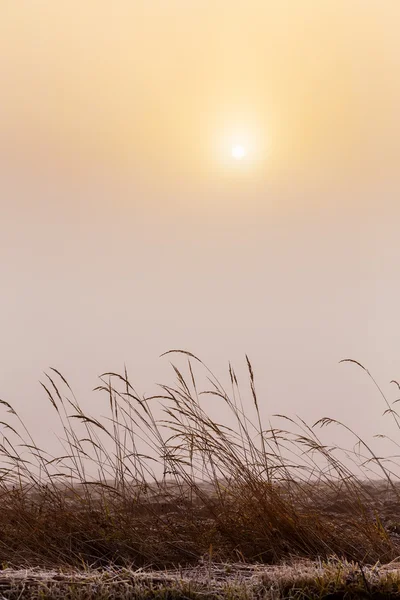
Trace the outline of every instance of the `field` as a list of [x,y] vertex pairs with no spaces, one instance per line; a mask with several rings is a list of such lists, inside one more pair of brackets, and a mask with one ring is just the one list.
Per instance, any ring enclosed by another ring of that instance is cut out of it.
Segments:
[[[4,598],[42,597],[99,598],[158,597],[178,598],[263,597],[341,597],[345,594],[400,596],[400,572],[396,567],[400,554],[400,488],[392,463],[376,455],[370,446],[345,426],[325,417],[313,426],[280,415],[281,427],[263,427],[251,363],[247,361],[253,420],[245,413],[240,387],[234,370],[229,367],[229,393],[196,357],[186,352],[174,351],[185,362],[183,371],[175,366],[176,384],[161,386],[161,395],[145,398],[137,395],[127,373],[105,373],[96,392],[106,395],[110,413],[99,420],[84,413],[63,375],[51,368],[42,384],[51,408],[59,419],[63,453],[54,457],[38,445],[11,404],[1,401],[6,417],[2,418],[0,510],[0,592]],[[325,445],[318,436],[320,427],[337,425],[353,436],[355,445],[349,450]],[[222,404],[229,425],[213,420],[205,408],[209,397]],[[400,424],[395,407],[384,398],[386,416]]]

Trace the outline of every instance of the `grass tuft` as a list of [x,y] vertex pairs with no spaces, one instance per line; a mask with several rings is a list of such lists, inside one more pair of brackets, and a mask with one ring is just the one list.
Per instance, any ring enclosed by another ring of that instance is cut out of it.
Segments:
[[[1,420],[0,467],[0,565],[10,567],[131,568],[171,569],[207,563],[210,575],[216,563],[273,564],[296,560],[330,561],[332,556],[356,566],[358,583],[370,594],[374,582],[366,576],[365,565],[386,564],[400,556],[400,519],[399,488],[392,463],[381,457],[350,428],[330,418],[322,418],[311,427],[301,420],[277,414],[281,427],[264,426],[259,408],[254,373],[250,360],[246,357],[254,420],[246,412],[236,372],[229,364],[229,392],[193,353],[171,350],[186,361],[183,369],[173,365],[176,380],[173,385],[161,385],[159,396],[139,397],[130,381],[125,367],[123,373],[103,373],[96,391],[106,397],[109,413],[98,419],[84,412],[63,375],[53,368],[42,386],[60,424],[61,455],[52,456],[36,442],[11,404],[0,401],[8,417]],[[351,451],[323,443],[318,434],[320,428],[337,424],[354,438],[355,446]],[[386,402],[386,413],[399,428],[399,416],[368,371],[357,361],[346,359],[365,370]],[[221,404],[220,414],[227,415],[224,423],[217,422],[206,410],[210,399]]]

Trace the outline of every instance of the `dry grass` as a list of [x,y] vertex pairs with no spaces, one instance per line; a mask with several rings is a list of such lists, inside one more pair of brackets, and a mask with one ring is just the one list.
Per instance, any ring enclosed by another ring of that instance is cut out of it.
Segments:
[[280,565],[271,566],[218,563],[213,563],[211,570],[208,565],[201,565],[194,568],[182,568],[168,571],[134,570],[127,568],[117,569],[110,567],[99,570],[62,570],[42,571],[38,569],[17,570],[7,569],[0,573],[0,589],[1,597],[8,600],[39,599],[57,600],[67,598],[71,600],[107,600],[114,598],[125,600],[131,599],[200,600],[219,600],[227,598],[231,600],[252,600],[305,599],[316,600],[324,599],[400,598],[400,572],[398,564],[378,565],[363,568],[359,564],[335,560],[314,562],[303,560]]
[[[60,421],[64,454],[55,458],[39,447],[9,403],[0,401],[9,416],[2,421],[0,501],[0,563],[3,567],[66,566],[77,568],[120,567],[172,568],[203,563],[211,570],[217,561],[274,564],[296,559],[327,560],[333,556],[362,565],[390,562],[400,555],[400,533],[399,486],[386,462],[354,433],[357,448],[343,454],[338,448],[324,446],[317,434],[318,428],[334,422],[326,418],[311,427],[301,421],[280,417],[286,428],[263,427],[251,364],[247,363],[255,421],[245,415],[236,373],[229,367],[230,387],[229,393],[194,355],[178,351],[186,361],[185,374],[175,367],[176,385],[162,387],[158,397],[140,398],[126,374],[104,373],[97,391],[107,395],[110,414],[98,421],[83,412],[65,378],[53,368],[42,385]],[[203,406],[207,396],[223,404],[229,427],[212,419]],[[200,392],[196,367],[201,369],[207,387]],[[387,404],[386,413],[399,424],[393,405]],[[155,417],[159,403],[163,409],[162,418]],[[95,480],[86,474],[96,472]]]

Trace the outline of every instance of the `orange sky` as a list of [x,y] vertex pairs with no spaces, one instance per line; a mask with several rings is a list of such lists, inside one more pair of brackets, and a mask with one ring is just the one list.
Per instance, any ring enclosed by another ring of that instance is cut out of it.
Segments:
[[[314,418],[326,413],[341,417],[345,411],[368,432],[372,428],[370,412],[358,412],[366,393],[370,411],[376,410],[375,395],[357,375],[337,366],[338,359],[350,355],[364,363],[386,382],[400,376],[398,302],[400,154],[400,44],[398,36],[400,5],[397,0],[266,0],[191,0],[21,0],[0,5],[0,195],[1,357],[0,396],[19,402],[35,424],[40,393],[35,383],[49,363],[60,368],[85,392],[103,369],[119,369],[126,360],[145,392],[165,373],[156,356],[171,347],[183,347],[199,354],[217,370],[248,352],[253,358],[270,413],[283,409]],[[231,160],[229,143],[238,133],[250,141],[249,154],[241,164]]]
[[0,71],[2,79],[2,132],[7,143],[47,157],[57,151],[66,159],[84,163],[102,160],[111,168],[143,172],[151,179],[168,175],[176,182],[188,179],[197,183],[221,177],[213,151],[221,136],[239,128],[257,134],[261,147],[258,158],[262,164],[262,177],[268,179],[302,171],[307,178],[338,171],[349,174],[354,167],[362,168],[363,160],[374,166],[385,144],[385,165],[395,167],[398,148],[394,129],[400,96],[399,80],[392,74],[399,69],[400,54],[397,39],[400,8],[396,1],[306,1],[215,2],[171,0],[165,1],[89,0],[85,2],[40,0],[36,2],[4,3],[1,9]]

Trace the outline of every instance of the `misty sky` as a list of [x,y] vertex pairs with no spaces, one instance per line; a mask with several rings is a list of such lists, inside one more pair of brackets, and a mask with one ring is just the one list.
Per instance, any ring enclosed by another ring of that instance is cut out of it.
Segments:
[[[37,381],[50,365],[59,368],[95,414],[96,402],[89,392],[101,371],[122,369],[125,361],[140,392],[154,392],[156,382],[174,380],[166,359],[157,358],[169,348],[184,348],[197,354],[220,375],[231,359],[240,369],[246,352],[253,361],[264,415],[276,412],[297,413],[311,421],[325,415],[341,418],[362,432],[380,432],[381,399],[361,371],[337,361],[350,356],[366,365],[395,400],[389,381],[400,377],[399,319],[400,127],[400,5],[398,0],[202,0],[20,0],[2,2],[0,8],[0,333],[0,397],[15,404],[42,436],[47,435],[43,411],[48,406]],[[229,143],[241,135],[249,145],[249,155],[241,163],[230,158]]]

